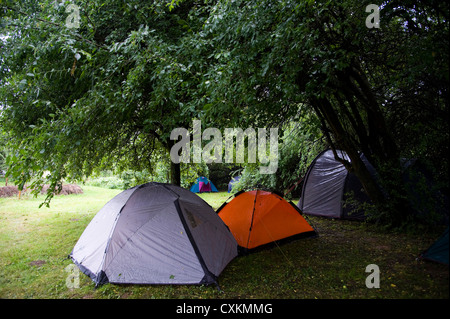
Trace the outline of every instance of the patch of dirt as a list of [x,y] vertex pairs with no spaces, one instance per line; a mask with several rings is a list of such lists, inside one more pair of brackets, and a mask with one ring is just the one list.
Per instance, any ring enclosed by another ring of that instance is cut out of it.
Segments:
[[41,260],[34,260],[36,261],[32,261],[28,264],[31,266],[41,267],[42,266],[47,263],[45,262],[47,261]]

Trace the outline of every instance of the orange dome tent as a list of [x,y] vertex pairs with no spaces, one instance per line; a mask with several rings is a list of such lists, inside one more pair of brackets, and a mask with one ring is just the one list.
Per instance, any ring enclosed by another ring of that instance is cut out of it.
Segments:
[[218,214],[230,230],[238,243],[240,250],[244,252],[264,245],[275,243],[282,240],[293,239],[312,236],[316,234],[315,230],[309,224],[302,215],[300,210],[292,203],[287,201],[282,197],[272,192],[257,190],[242,192],[235,194],[232,200],[223,204],[217,211]]

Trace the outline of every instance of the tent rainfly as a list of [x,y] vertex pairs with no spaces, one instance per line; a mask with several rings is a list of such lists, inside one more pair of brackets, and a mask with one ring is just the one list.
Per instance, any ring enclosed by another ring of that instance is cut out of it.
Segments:
[[129,284],[216,284],[218,276],[230,261],[237,256],[237,243],[223,222],[209,205],[194,193],[177,186],[160,183],[147,183],[124,191],[108,202],[96,215],[84,231],[69,256],[78,267],[98,285],[106,283]]
[[243,192],[245,191],[237,192],[232,200],[223,204],[217,211],[218,214],[229,228],[238,243],[240,252],[243,253],[250,252],[251,250],[284,241],[317,235],[315,231],[304,218],[296,206],[291,202],[286,201],[283,197],[271,192],[258,190]]

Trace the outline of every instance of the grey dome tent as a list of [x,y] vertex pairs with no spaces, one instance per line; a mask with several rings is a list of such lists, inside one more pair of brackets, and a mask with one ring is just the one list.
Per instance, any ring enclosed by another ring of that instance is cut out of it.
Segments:
[[[364,212],[348,205],[345,208],[343,204],[346,201],[348,193],[352,192],[355,199],[359,202],[367,202],[369,199],[357,177],[346,169],[343,164],[335,159],[332,150],[325,150],[316,157],[308,169],[303,182],[302,193],[297,206],[306,214],[333,218],[361,220],[365,218]],[[375,170],[363,155],[360,156],[370,172],[375,175]],[[352,162],[345,152],[337,150],[338,156]]]
[[197,195],[178,186],[160,183],[147,183],[124,191],[113,198],[97,213],[82,234],[69,256],[78,267],[98,285],[106,283],[131,284],[216,284],[218,276],[230,261],[237,256],[237,243],[232,234],[210,206]]

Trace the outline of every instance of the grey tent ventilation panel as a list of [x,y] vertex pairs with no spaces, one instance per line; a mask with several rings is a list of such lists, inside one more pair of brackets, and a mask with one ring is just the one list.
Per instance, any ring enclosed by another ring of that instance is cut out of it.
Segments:
[[228,229],[211,207],[196,194],[177,186],[159,183],[147,183],[124,191],[112,199],[96,214],[79,239],[69,256],[78,267],[98,285],[106,283],[133,284],[206,284],[217,283],[218,276],[230,261],[237,256],[237,243]]

